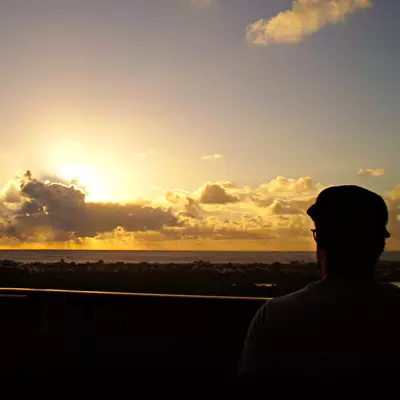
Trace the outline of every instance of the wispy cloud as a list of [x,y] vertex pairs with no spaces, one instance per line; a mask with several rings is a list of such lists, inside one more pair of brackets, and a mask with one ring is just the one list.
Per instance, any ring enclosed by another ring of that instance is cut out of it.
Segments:
[[281,12],[271,19],[262,19],[252,24],[247,27],[247,37],[249,41],[257,45],[284,44],[291,44],[298,43],[306,37],[316,33],[326,25],[339,23],[345,21],[346,16],[359,10],[372,7],[372,0],[294,0],[292,4],[292,9]]
[[358,174],[360,176],[365,176],[367,175],[376,177],[380,177],[385,175],[385,169],[359,169]]
[[220,154],[214,154],[210,155],[207,155],[202,157],[201,159],[206,161],[211,160],[215,160],[223,158],[224,156]]

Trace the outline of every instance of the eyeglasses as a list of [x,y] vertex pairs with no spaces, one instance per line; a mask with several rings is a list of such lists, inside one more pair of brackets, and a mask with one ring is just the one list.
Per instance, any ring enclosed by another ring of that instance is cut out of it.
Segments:
[[313,237],[316,242],[317,238],[316,240],[317,235],[317,230],[315,229],[311,229],[312,233],[313,233]]

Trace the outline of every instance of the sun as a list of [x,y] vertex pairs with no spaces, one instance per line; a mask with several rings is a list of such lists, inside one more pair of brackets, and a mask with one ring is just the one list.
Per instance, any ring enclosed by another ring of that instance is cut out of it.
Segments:
[[58,171],[56,175],[63,180],[69,183],[75,183],[78,187],[82,188],[86,195],[85,202],[106,202],[110,200],[105,183],[101,178],[101,173],[95,168],[91,166],[66,164]]

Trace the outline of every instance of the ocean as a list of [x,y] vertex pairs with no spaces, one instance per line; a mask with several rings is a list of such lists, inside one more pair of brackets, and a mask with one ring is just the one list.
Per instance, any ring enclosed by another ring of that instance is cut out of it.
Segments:
[[[285,263],[296,262],[316,262],[315,252],[237,252],[185,251],[115,251],[69,250],[0,250],[0,260],[7,259],[27,263],[35,262],[52,263],[60,261],[62,258],[66,262],[84,263],[89,262],[96,262],[101,260],[106,263],[114,262],[137,263],[143,262],[154,263],[188,263],[202,260],[217,264],[226,263],[238,263],[243,264],[260,263],[271,264],[275,262]],[[380,260],[389,261],[400,261],[400,252],[385,252]]]

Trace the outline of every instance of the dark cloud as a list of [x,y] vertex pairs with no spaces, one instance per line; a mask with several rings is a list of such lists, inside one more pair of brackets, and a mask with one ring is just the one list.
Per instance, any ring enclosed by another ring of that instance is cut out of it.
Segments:
[[21,195],[25,197],[28,202],[35,202],[41,209],[46,208],[49,212],[53,212],[59,209],[84,207],[85,203],[85,193],[81,190],[72,185],[68,186],[57,183],[47,183],[34,179],[23,181],[21,185]]
[[72,240],[77,238],[94,237],[101,233],[115,230],[120,227],[125,231],[130,232],[153,230],[158,230],[165,226],[179,226],[178,218],[169,210],[158,207],[152,207],[144,204],[90,203],[85,203],[85,193],[78,188],[57,183],[47,183],[33,178],[27,174],[21,184],[20,192],[22,201],[17,208],[13,209],[3,206],[8,211],[1,227],[2,234],[24,240],[44,235],[49,240]]
[[225,188],[219,184],[214,183],[208,183],[202,190],[200,196],[200,203],[205,204],[215,204],[213,205],[219,204],[236,203],[240,201],[239,197],[235,195],[229,194]]

